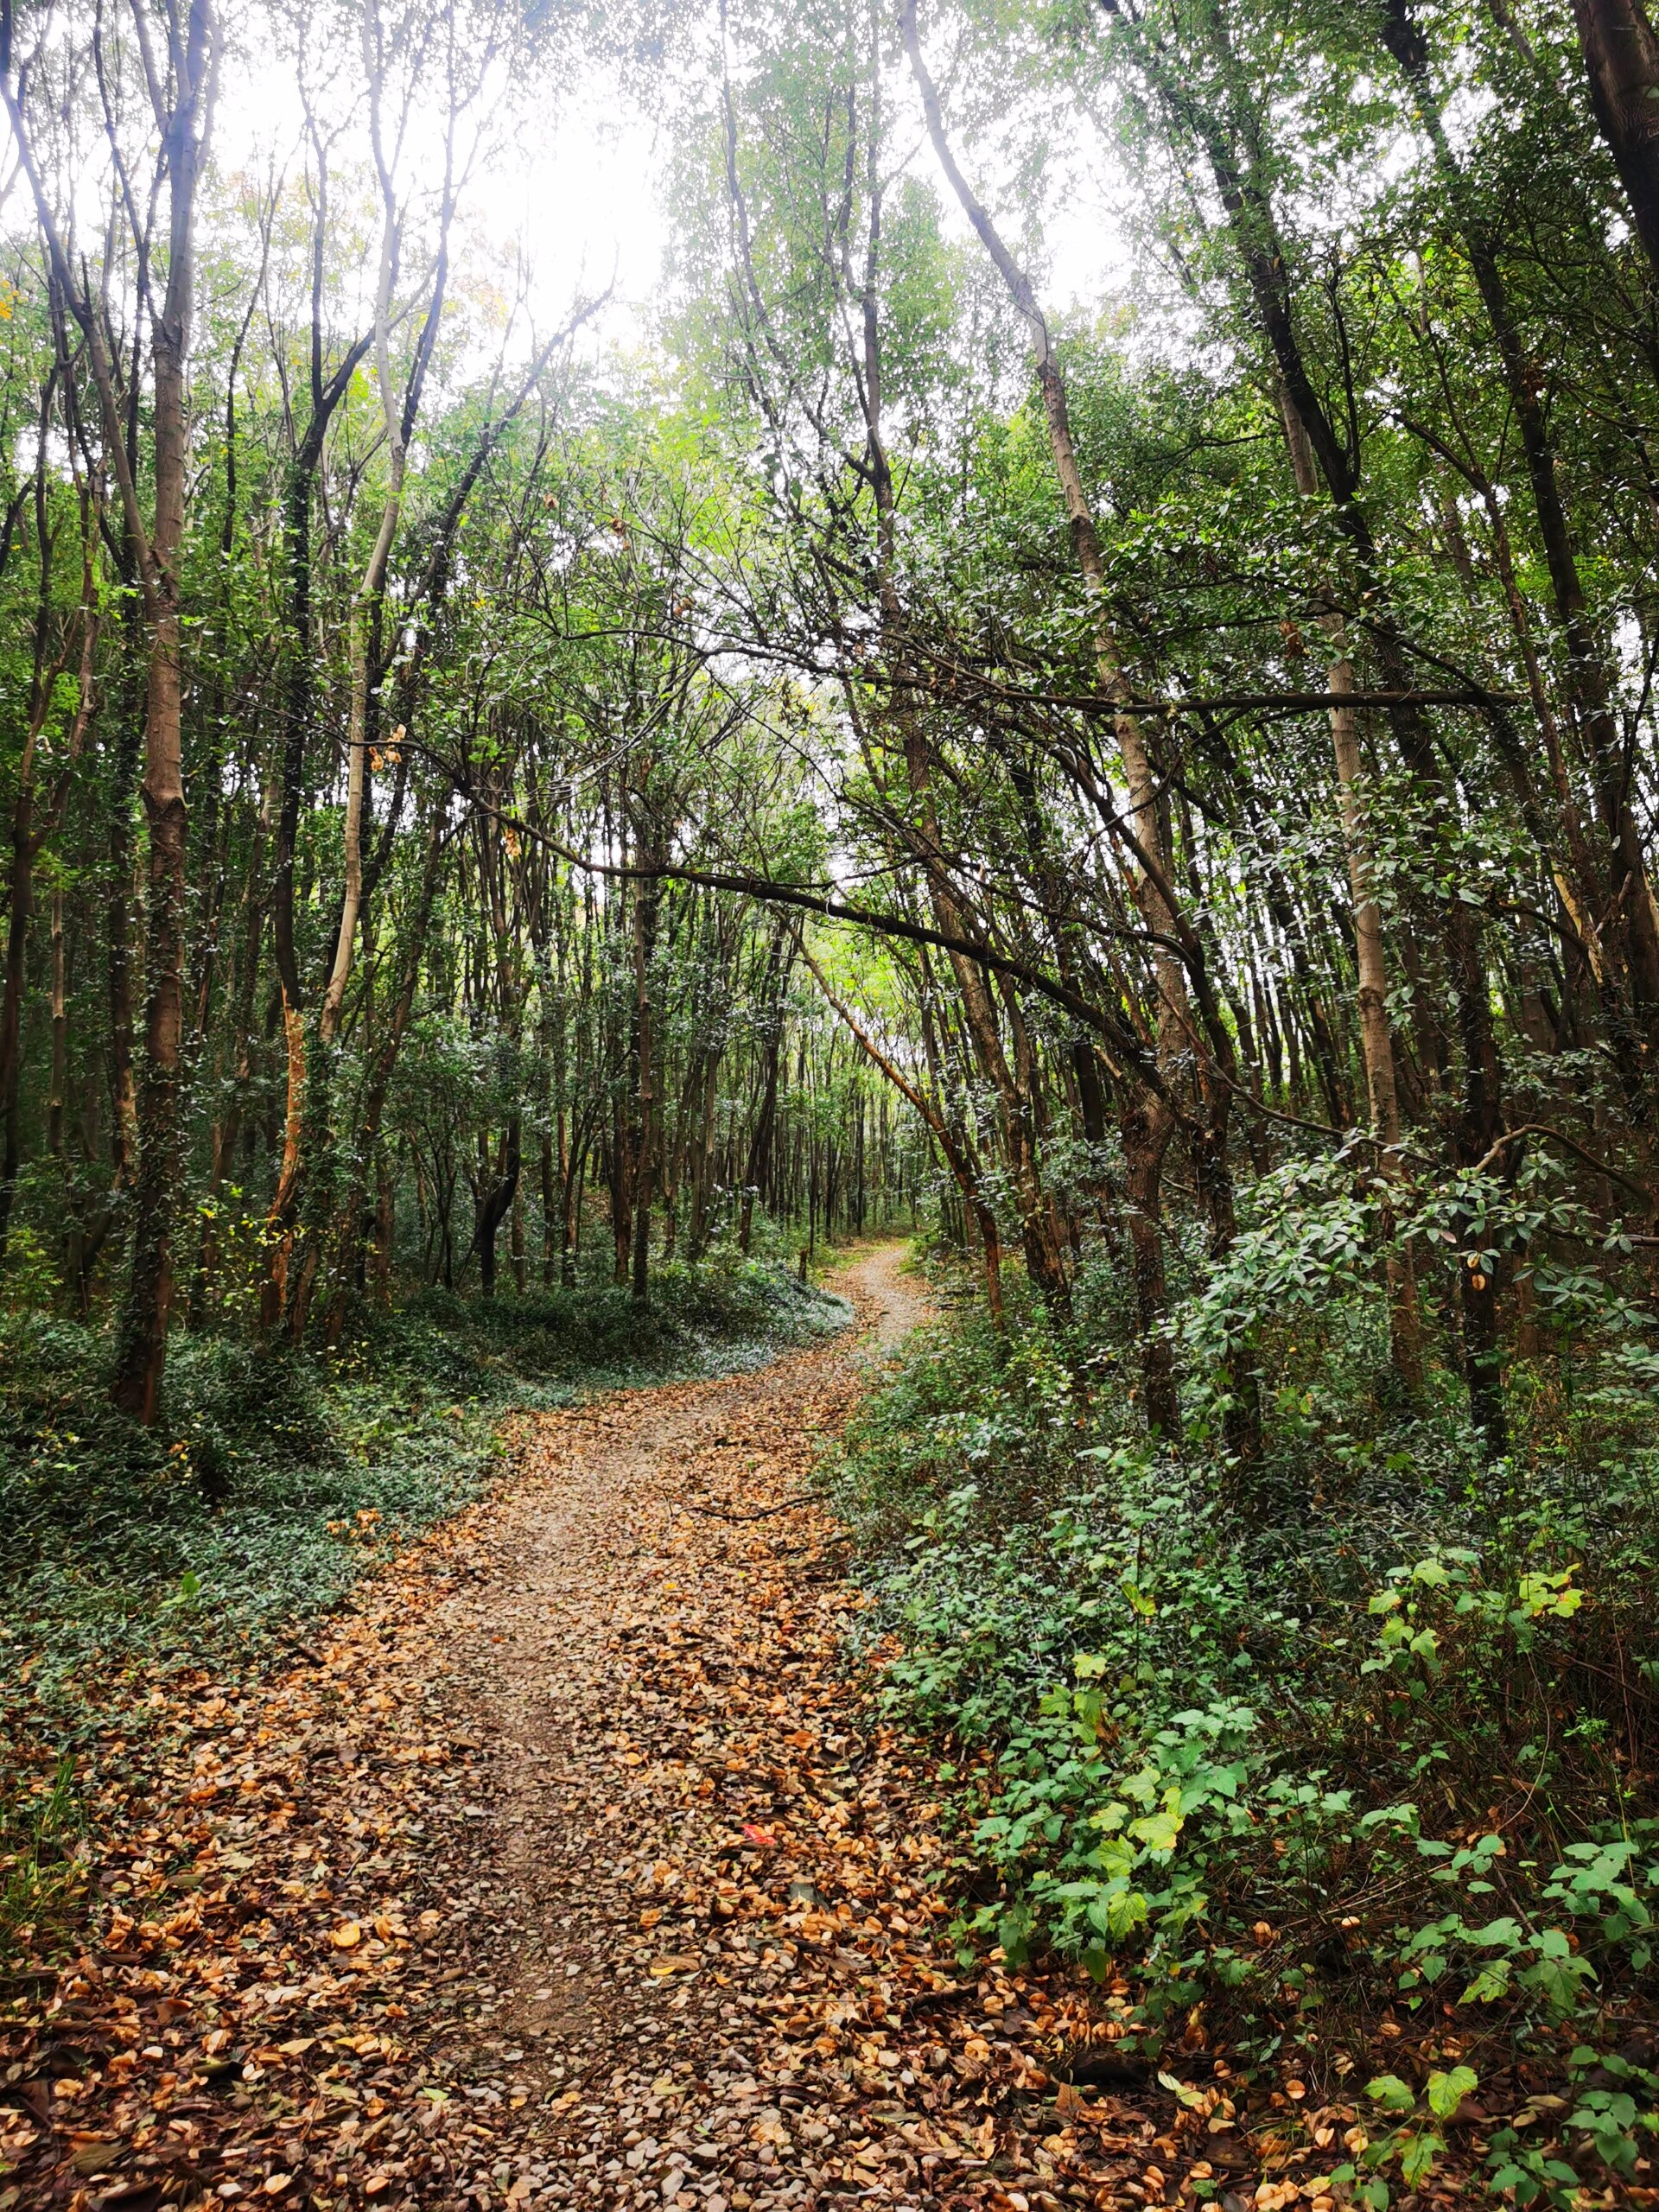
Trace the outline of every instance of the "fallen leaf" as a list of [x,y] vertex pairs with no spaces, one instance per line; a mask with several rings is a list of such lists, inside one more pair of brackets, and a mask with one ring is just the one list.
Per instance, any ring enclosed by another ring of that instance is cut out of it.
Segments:
[[71,2162],[76,2172],[89,2177],[105,2171],[120,2160],[123,2146],[117,2141],[95,2141],[82,2145],[73,2152]]

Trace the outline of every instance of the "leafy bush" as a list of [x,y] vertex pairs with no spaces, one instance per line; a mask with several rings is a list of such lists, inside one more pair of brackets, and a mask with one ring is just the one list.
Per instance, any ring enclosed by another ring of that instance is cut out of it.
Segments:
[[[1039,1942],[1073,1955],[1102,1980],[1132,1961],[1137,1983],[1130,2028],[1150,2050],[1201,2016],[1247,2063],[1294,2059],[1300,2072],[1360,2063],[1378,2023],[1544,2057],[1569,2029],[1593,2056],[1655,2004],[1659,1830],[1653,1769],[1659,1670],[1651,1375],[1643,1323],[1604,1300],[1560,1356],[1511,1372],[1516,1457],[1487,1467],[1452,1392],[1404,1407],[1372,1386],[1386,1362],[1386,1315],[1364,1270],[1343,1285],[1340,1225],[1310,1209],[1283,1225],[1273,1285],[1223,1349],[1253,1352],[1267,1415],[1262,1459],[1241,1469],[1203,1416],[1214,1367],[1191,1349],[1215,1321],[1209,1285],[1180,1314],[1192,1425],[1179,1456],[1147,1438],[1136,1421],[1109,1300],[1084,1274],[1070,1330],[1027,1310],[1003,1341],[971,1311],[915,1340],[890,1388],[868,1404],[828,1479],[858,1536],[873,1635],[899,1639],[881,1691],[893,1710],[950,1741],[968,1858],[958,1939],[1020,1955]],[[1623,2171],[1653,2105],[1642,2061],[1575,2108],[1573,2160]],[[1440,2123],[1412,2091],[1354,2169],[1354,2187],[1374,2206],[1433,2165]],[[1516,2153],[1497,2163],[1523,2201],[1568,2185]],[[1264,1220],[1249,1262],[1258,1267],[1274,1226]],[[1305,1265],[1319,1294],[1292,1295]]]

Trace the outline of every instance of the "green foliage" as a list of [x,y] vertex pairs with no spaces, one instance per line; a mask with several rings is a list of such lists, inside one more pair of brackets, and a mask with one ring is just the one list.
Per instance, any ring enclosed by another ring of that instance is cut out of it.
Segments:
[[1355,2201],[1376,2212],[1386,2212],[1391,2194],[1382,2170],[1395,2164],[1407,2190],[1417,2190],[1432,2176],[1447,2145],[1440,2128],[1479,2085],[1475,2069],[1460,2064],[1449,2070],[1430,2071],[1420,2107],[1417,2093],[1395,2074],[1384,2074],[1370,2081],[1365,2093],[1382,2116],[1391,2121],[1385,2133],[1369,2140],[1355,2162],[1337,2167],[1332,2179],[1352,2189]]
[[[1654,2000],[1659,1816],[1639,1756],[1654,1725],[1656,1586],[1651,1446],[1628,1422],[1624,1376],[1639,1345],[1618,1318],[1574,1346],[1584,1386],[1569,1420],[1547,1394],[1521,1435],[1528,1477],[1480,1467],[1455,1401],[1414,1408],[1374,1397],[1376,1294],[1326,1226],[1313,1235],[1305,1211],[1281,1229],[1263,1219],[1257,1248],[1319,1255],[1306,1300],[1281,1271],[1250,1322],[1269,1409],[1262,1457],[1245,1475],[1204,1429],[1179,1459],[1139,1434],[1122,1386],[1112,1301],[1083,1298],[1069,1330],[1027,1311],[1004,1341],[972,1313],[917,1341],[889,1389],[867,1407],[830,1479],[860,1535],[875,1632],[898,1631],[902,1649],[880,1678],[893,1710],[949,1740],[968,1855],[994,1878],[961,1911],[961,1942],[1058,1947],[1097,1974],[1133,1963],[1139,2032],[1156,2049],[1166,2022],[1204,1992],[1245,2058],[1346,2038],[1382,2005],[1430,2018],[1442,2008],[1547,2053],[1563,2022],[1610,2024]],[[1472,2085],[1457,2068],[1415,2090],[1372,2083],[1390,2121],[1353,2170],[1356,2197],[1375,2208],[1423,2182],[1445,2149],[1444,2123]],[[1641,2082],[1581,2098],[1573,2126],[1586,2160],[1617,2165],[1647,2122]],[[1195,1404],[1209,1386],[1195,1365],[1186,1385]]]
[[9,1779],[0,1796],[0,1969],[17,1956],[51,1950],[72,1916],[80,1885],[75,1847],[81,1825],[74,1792],[73,1761],[63,1758],[51,1773],[32,1787],[23,1778]]

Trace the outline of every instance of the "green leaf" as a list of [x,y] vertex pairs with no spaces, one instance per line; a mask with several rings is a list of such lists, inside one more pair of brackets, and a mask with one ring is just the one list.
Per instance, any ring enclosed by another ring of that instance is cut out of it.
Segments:
[[1415,2189],[1431,2174],[1446,2146],[1442,2138],[1431,2133],[1403,2138],[1401,2157],[1402,2176],[1410,2188]]
[[1415,2101],[1414,2091],[1402,2080],[1391,2073],[1375,2077],[1368,2085],[1366,2094],[1390,2111],[1406,2111],[1412,2107]]
[[1459,2000],[1459,2004],[1495,2002],[1507,1994],[1510,1981],[1510,1967],[1507,1959],[1498,1959],[1482,1967],[1464,1990]]
[[1459,2065],[1446,2072],[1431,2072],[1427,2083],[1427,2096],[1430,2110],[1438,2119],[1447,2120],[1452,2116],[1465,2098],[1472,2094],[1478,2085],[1478,2077],[1474,2070],[1465,2065]]
[[1204,2094],[1165,2071],[1160,2070],[1157,2075],[1159,2083],[1174,2094],[1181,2104],[1188,2109],[1201,2110],[1205,2107],[1205,2098]]

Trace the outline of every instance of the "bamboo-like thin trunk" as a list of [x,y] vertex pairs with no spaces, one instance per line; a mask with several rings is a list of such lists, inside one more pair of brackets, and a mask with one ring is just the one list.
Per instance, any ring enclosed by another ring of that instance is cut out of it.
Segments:
[[[1380,1173],[1395,1184],[1401,1177],[1401,1124],[1391,1030],[1387,1007],[1387,967],[1382,912],[1375,892],[1375,859],[1367,822],[1356,708],[1347,702],[1356,688],[1344,615],[1333,607],[1319,618],[1332,653],[1326,671],[1327,688],[1338,702],[1330,709],[1330,725],[1347,864],[1356,948],[1358,1026],[1371,1128],[1376,1142]],[[1402,1382],[1414,1392],[1422,1379],[1421,1324],[1410,1255],[1389,1251],[1386,1257],[1393,1366]],[[1321,493],[1319,473],[1303,423],[1288,392],[1281,382],[1279,397],[1294,478],[1299,495],[1313,499]]]

